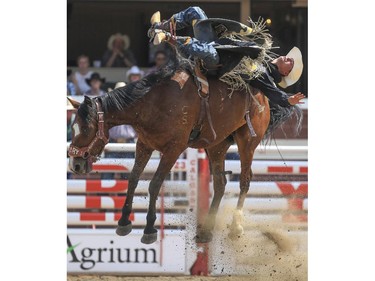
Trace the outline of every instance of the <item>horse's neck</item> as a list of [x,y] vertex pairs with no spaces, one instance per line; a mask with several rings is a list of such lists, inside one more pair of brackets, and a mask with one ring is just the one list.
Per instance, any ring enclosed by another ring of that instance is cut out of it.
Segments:
[[107,123],[108,123],[109,127],[111,127],[119,125],[132,125],[134,124],[136,119],[139,114],[139,110],[138,108],[139,106],[137,101],[134,105],[130,106],[127,108],[122,109],[124,110],[113,109],[109,108],[107,112],[104,114],[106,114],[105,118]]

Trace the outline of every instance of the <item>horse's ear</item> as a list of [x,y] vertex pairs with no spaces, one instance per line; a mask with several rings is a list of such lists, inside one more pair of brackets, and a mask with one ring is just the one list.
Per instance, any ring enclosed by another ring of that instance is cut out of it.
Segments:
[[92,101],[91,98],[85,95],[84,98],[84,103],[85,103],[90,106],[92,105]]
[[80,105],[80,103],[74,100],[69,98],[68,96],[67,98],[70,103],[74,108],[74,109],[78,109]]

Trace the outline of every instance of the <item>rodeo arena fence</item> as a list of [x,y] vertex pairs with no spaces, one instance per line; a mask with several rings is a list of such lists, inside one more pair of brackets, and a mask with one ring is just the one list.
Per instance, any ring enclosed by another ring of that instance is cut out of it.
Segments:
[[[148,184],[159,163],[160,155],[155,152],[147,165],[136,189],[133,204],[133,212],[131,216],[133,229],[129,235],[122,237],[116,235],[115,230],[126,196],[128,184],[126,177],[120,177],[130,172],[134,163],[134,158],[106,158],[106,153],[121,152],[135,152],[135,144],[108,143],[101,159],[93,165],[93,171],[86,178],[74,176],[68,169],[67,192],[67,273],[100,273],[138,275],[172,274],[177,275],[223,275],[220,259],[215,258],[228,249],[224,249],[219,240],[228,235],[228,229],[213,232],[214,237],[212,242],[207,244],[196,244],[194,239],[198,223],[202,222],[208,210],[213,193],[212,177],[210,177],[209,166],[204,150],[188,149],[180,156],[161,188],[157,203],[157,218],[155,225],[158,230],[158,239],[155,243],[147,245],[140,242],[146,222],[146,216],[148,205]],[[307,173],[307,146],[259,146],[256,150],[252,167],[254,176],[243,208],[244,220],[259,225],[274,225],[287,230],[290,235],[307,237],[308,192]],[[225,171],[233,171],[227,175],[228,181],[218,214],[218,224],[230,224],[240,191],[238,177],[240,170],[240,161],[228,159],[225,164]],[[234,272],[240,272],[240,263],[233,259],[230,266]],[[237,156],[237,146],[233,145],[227,152]],[[112,179],[102,179],[101,173],[111,173]],[[251,226],[244,224],[245,234],[252,230]]]

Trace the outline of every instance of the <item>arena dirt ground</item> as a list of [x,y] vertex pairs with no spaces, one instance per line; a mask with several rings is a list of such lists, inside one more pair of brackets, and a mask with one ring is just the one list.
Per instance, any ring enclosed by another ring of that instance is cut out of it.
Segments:
[[[220,247],[224,247],[229,256],[217,254],[216,256],[221,256],[219,261],[220,265],[219,272],[224,269],[223,275],[209,276],[127,276],[93,275],[75,275],[71,274],[67,276],[67,281],[144,281],[148,280],[157,281],[181,281],[185,280],[192,281],[241,281],[245,280],[252,281],[308,281],[307,256],[307,234],[299,238],[289,234],[289,230],[284,228],[255,225],[247,225],[247,230],[241,240],[234,242],[220,236],[217,231],[216,245],[214,240],[211,245],[216,247],[217,251],[221,251]],[[233,259],[235,260],[236,268],[231,268],[227,265],[233,265]],[[220,222],[217,228],[221,229]],[[245,252],[244,245],[247,245]],[[232,263],[228,261],[232,259]]]
[[130,281],[144,281],[148,280],[157,281],[183,281],[187,280],[188,281],[243,281],[248,280],[250,281],[254,280],[258,281],[269,280],[289,280],[287,281],[302,280],[300,279],[269,279],[269,277],[262,278],[264,277],[259,278],[259,276],[255,277],[243,276],[219,276],[215,277],[197,276],[185,276],[187,277],[179,276],[150,276],[144,277],[114,276],[92,275],[84,275],[76,276],[70,275],[67,280],[70,281]]

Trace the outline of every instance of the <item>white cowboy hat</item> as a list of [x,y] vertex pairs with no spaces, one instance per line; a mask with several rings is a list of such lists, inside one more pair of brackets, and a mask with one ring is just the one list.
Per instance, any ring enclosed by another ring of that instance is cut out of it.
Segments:
[[292,85],[298,81],[302,73],[303,69],[302,55],[300,50],[296,47],[293,47],[286,56],[287,57],[293,58],[294,61],[294,65],[290,73],[286,76],[282,76],[282,80],[281,81],[278,85],[284,88],[286,88],[291,85]]
[[138,66],[132,66],[126,73],[126,79],[129,80],[129,76],[132,75],[140,75],[142,78],[144,74],[144,71],[140,70]]
[[124,35],[120,33],[116,33],[116,34],[111,35],[108,41],[107,46],[109,50],[112,50],[113,48],[113,41],[118,38],[122,39],[124,42],[124,50],[128,49],[130,45],[130,40],[129,36],[124,34]]
[[[115,89],[126,86],[126,83],[124,82],[117,82],[115,85],[114,89]],[[111,88],[106,89],[109,90],[106,92],[110,92],[114,90]]]
[[126,83],[124,82],[117,82],[115,85],[114,89],[115,89],[126,86]]

